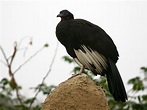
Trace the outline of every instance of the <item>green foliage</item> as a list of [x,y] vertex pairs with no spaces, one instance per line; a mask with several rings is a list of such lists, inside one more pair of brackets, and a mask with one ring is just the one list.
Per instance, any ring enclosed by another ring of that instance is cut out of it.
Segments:
[[[111,94],[110,95],[107,83],[106,78],[102,76],[98,79],[95,79],[94,75],[92,74],[88,71],[84,71],[84,73],[88,75],[91,79],[93,79],[96,84],[96,85],[100,86],[104,89],[108,102],[110,110],[147,110],[147,94],[145,94],[147,91],[147,85],[144,84],[147,84],[146,80],[147,78],[146,79],[147,73],[147,67],[141,67],[142,72],[143,70],[144,78],[141,78],[141,76],[137,76],[133,78],[132,78],[128,81],[128,85],[132,86],[131,87],[131,88],[128,92],[127,90],[128,96],[128,101],[124,103],[122,102],[116,102],[113,98]],[[74,74],[75,73],[79,72],[80,68],[81,67],[77,66],[73,69]],[[66,56],[66,57],[63,58],[69,59],[71,59]],[[70,64],[74,62],[72,60],[72,62]]]
[[44,47],[48,47],[50,46],[46,43],[45,45],[44,43]]
[[48,95],[52,90],[56,88],[56,86],[52,85],[48,86],[44,83],[38,85],[35,87],[30,89],[34,89],[34,91],[39,91],[44,95]]
[[74,62],[73,59],[67,56],[63,56],[62,58],[63,58],[65,62],[72,63]]
[[[8,73],[10,76],[10,78],[4,78],[0,80],[0,110],[40,110],[42,106],[42,103],[39,103],[35,104],[33,103],[37,100],[37,96],[40,92],[41,93],[44,95],[48,95],[52,90],[56,88],[57,87],[53,85],[49,85],[49,86],[44,83],[45,78],[48,76],[48,72],[47,74],[43,79],[43,81],[35,87],[29,88],[32,90],[34,90],[34,96],[30,98],[26,97],[27,96],[22,96],[19,92],[22,88],[16,81],[15,77],[15,73],[23,66],[42,50],[44,47],[48,47],[48,44],[45,44],[42,48],[33,55],[26,61],[22,64],[14,71],[11,70],[12,63],[19,48],[15,45],[13,54],[9,56],[12,56],[7,58],[1,46],[0,49],[2,52],[7,63],[1,62],[8,66]],[[144,77],[138,76],[132,78],[128,81],[128,85],[132,86],[131,87],[131,88],[128,92],[127,90],[128,96],[128,101],[124,103],[120,102],[116,102],[113,98],[109,91],[107,83],[106,78],[102,76],[98,79],[95,79],[95,76],[90,72],[86,70],[83,72],[86,74],[92,79],[93,79],[95,83],[99,86],[103,87],[104,90],[107,98],[110,110],[147,110],[147,94],[145,94],[147,90],[147,79],[147,67],[141,67],[142,72],[144,75]],[[67,56],[64,56],[63,58],[65,62],[69,62],[67,63],[72,64],[74,63],[74,60]],[[73,73],[75,73],[79,72],[80,68],[79,66],[75,66],[73,70]],[[32,41],[31,40],[30,45],[32,45]],[[51,69],[50,67],[49,71],[49,73]]]
[[141,71],[142,70],[145,72],[147,72],[147,67],[141,67]]
[[[21,96],[20,99],[21,97],[22,104],[19,103],[19,101],[18,97],[14,95],[16,90],[10,86],[11,79],[10,82],[7,78],[3,78],[0,82],[0,110],[30,110],[29,105],[36,100],[37,100],[37,97],[35,97],[29,98],[25,96]],[[36,92],[39,90],[39,93],[42,93],[43,95],[47,95],[56,87],[53,85],[48,86],[45,84],[41,84],[36,87],[30,89],[33,89],[35,93]],[[42,104],[40,103],[37,105],[35,105],[30,109],[35,110],[40,110],[40,109],[42,106]]]
[[131,84],[133,86],[132,89],[132,90],[137,91],[144,90],[144,86],[143,82],[139,76],[138,76],[134,78],[133,78],[128,81],[128,84]]
[[17,103],[17,99],[16,101],[12,96],[13,96],[13,89],[10,85],[10,81],[6,78],[3,78],[0,82],[0,110],[15,110],[15,106],[13,106],[15,102],[16,103]]
[[[15,41],[12,54],[8,57],[7,56],[5,52],[1,46],[0,45],[0,50],[3,56],[4,60],[1,60],[0,58],[0,63],[4,64],[7,67],[8,71],[9,78],[2,78],[0,81],[0,110],[40,110],[42,106],[42,104],[40,103],[33,104],[38,100],[37,97],[39,93],[42,93],[44,95],[48,95],[56,86],[53,85],[47,86],[44,82],[48,75],[51,69],[50,67],[49,70],[43,79],[42,82],[35,87],[34,88],[30,88],[34,90],[34,96],[30,98],[26,97],[27,96],[23,96],[20,94],[20,90],[22,89],[21,85],[20,87],[17,81],[16,82],[15,74],[25,65],[33,58],[45,48],[48,47],[48,44],[44,44],[44,46],[42,47],[31,56],[23,63],[19,65],[17,69],[13,71],[13,62],[16,57],[16,53],[20,52],[18,51],[24,49],[24,55],[28,47],[19,47],[23,39],[18,43],[16,42]],[[29,45],[32,45],[32,39],[29,43]]]

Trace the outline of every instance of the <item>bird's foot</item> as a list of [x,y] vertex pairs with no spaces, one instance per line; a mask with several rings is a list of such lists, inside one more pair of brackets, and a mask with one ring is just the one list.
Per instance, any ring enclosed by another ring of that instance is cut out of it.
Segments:
[[68,79],[70,79],[79,75],[82,75],[82,73],[76,73],[78,74],[74,74]]
[[73,75],[68,79],[70,79],[79,75],[83,75],[82,74],[84,70],[84,66],[83,64],[79,72],[79,73]]
[[106,92],[104,88],[104,87],[101,86],[102,90],[105,92]]

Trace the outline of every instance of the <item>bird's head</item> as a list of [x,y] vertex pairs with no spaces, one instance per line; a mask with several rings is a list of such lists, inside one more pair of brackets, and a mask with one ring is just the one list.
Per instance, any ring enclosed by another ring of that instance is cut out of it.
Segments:
[[65,20],[74,19],[74,17],[72,13],[67,10],[64,10],[60,11],[60,12],[57,16],[57,17],[61,17],[61,20]]

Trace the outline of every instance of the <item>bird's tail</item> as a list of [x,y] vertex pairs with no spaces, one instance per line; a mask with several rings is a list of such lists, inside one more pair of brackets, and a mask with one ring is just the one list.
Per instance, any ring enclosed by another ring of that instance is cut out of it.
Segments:
[[110,71],[111,72],[106,73],[107,81],[108,81],[108,85],[110,92],[113,96],[116,101],[120,101],[125,102],[127,100],[127,96],[125,88],[122,80],[118,70],[114,62],[110,60],[109,59]]

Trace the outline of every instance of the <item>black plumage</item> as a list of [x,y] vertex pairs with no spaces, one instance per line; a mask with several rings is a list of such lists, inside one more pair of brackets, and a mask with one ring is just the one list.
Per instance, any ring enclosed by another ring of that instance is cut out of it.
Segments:
[[119,55],[116,47],[114,43],[107,33],[101,28],[98,26],[88,21],[81,19],[74,19],[74,17],[72,13],[71,13],[67,10],[62,10],[57,16],[57,17],[61,17],[61,21],[58,24],[56,28],[56,35],[58,39],[65,47],[69,55],[74,58],[75,61],[82,67],[81,72],[85,68],[91,71],[95,75],[99,74],[100,75],[106,75],[110,92],[113,96],[116,101],[120,101],[125,102],[127,99],[127,97],[124,85],[118,70],[115,64],[116,64]]

